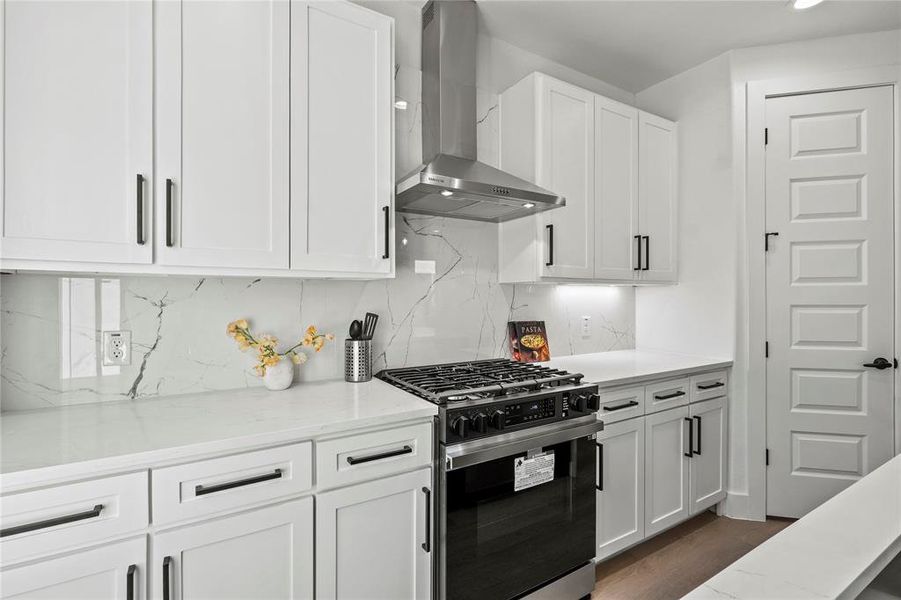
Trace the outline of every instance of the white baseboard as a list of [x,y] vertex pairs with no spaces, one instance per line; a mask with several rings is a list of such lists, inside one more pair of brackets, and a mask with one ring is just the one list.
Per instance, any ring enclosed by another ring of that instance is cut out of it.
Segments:
[[751,516],[750,503],[750,495],[746,492],[728,492],[723,505],[723,514],[729,518],[758,521],[766,520]]

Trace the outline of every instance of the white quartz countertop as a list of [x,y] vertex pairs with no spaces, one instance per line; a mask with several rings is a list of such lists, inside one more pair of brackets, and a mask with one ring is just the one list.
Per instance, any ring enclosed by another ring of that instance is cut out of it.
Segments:
[[549,366],[583,374],[586,382],[595,383],[603,387],[637,383],[664,377],[676,377],[699,370],[708,370],[731,367],[732,359],[704,357],[671,353],[637,350],[620,350],[555,358],[543,364]]
[[334,381],[297,384],[288,390],[276,392],[255,388],[172,396],[156,399],[88,404],[0,414],[0,491],[9,491],[41,482],[49,483],[78,477],[146,467],[151,465],[294,441],[351,430],[426,418],[437,414],[437,406],[379,380],[356,384]]
[[901,456],[897,456],[765,542],[690,593],[686,598],[694,600],[709,599],[724,599],[855,598],[901,549]]

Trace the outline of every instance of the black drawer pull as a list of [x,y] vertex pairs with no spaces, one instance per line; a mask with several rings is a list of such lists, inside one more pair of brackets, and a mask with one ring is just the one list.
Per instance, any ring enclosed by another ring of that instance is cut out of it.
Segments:
[[173,201],[172,194],[173,183],[172,179],[166,179],[165,184],[166,214],[166,247],[174,247],[172,225]]
[[697,388],[701,390],[705,390],[712,389],[725,386],[724,382],[714,382],[716,383],[702,384],[697,384]]
[[195,485],[195,495],[198,496],[222,491],[239,487],[276,479],[281,478],[283,473],[281,469],[276,469],[271,473],[269,473],[244,479],[209,486],[199,485]]
[[693,449],[692,447],[694,435],[694,430],[693,425],[694,421],[690,418],[686,417],[685,416],[684,421],[688,422],[688,429],[689,429],[687,438],[688,446],[688,450],[683,452],[683,456],[690,458],[693,456]]
[[102,504],[97,504],[90,510],[27,524],[0,529],[0,537],[5,537],[47,528],[97,517],[100,515],[104,507]]
[[135,564],[130,564],[127,570],[126,595],[126,600],[134,600],[135,596],[135,574],[137,567]]
[[413,448],[406,444],[403,448],[357,458],[352,456],[347,456],[347,462],[352,465],[364,463],[401,455],[413,453]]
[[164,556],[162,566],[163,571],[162,576],[163,600],[170,600],[170,566],[172,562],[171,556]]
[[426,553],[430,553],[431,543],[431,490],[427,487],[422,487],[422,491],[425,495],[425,540],[421,545],[423,549]]
[[645,271],[649,270],[649,262],[650,248],[649,243],[650,236],[642,236],[645,241],[644,265],[641,270]]
[[697,455],[701,455],[701,438],[702,416],[693,416],[697,424],[697,449],[692,452]]
[[632,269],[635,271],[642,271],[642,235],[636,235],[632,237],[637,241],[637,266]]
[[384,259],[390,259],[390,206],[384,206],[383,209],[385,221],[384,236],[384,253],[382,257]]
[[548,259],[544,266],[554,266],[554,228],[553,224],[549,224],[545,226],[548,234]]
[[604,447],[602,443],[596,443],[598,450],[598,483],[596,487],[598,491],[604,491],[604,478],[603,459]]
[[676,398],[687,394],[683,391],[679,390],[672,393],[663,395],[659,395],[655,394],[654,397],[657,400],[666,400]]
[[629,401],[625,403],[613,406],[604,406],[603,410],[608,412],[613,411],[634,407],[639,405],[639,401]]
[[136,243],[139,245],[145,245],[144,230],[144,209],[143,196],[144,178],[142,174],[136,174],[136,227],[137,231],[136,238]]

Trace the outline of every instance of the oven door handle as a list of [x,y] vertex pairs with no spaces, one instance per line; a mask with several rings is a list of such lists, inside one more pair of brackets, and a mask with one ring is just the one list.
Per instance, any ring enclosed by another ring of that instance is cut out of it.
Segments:
[[446,448],[446,470],[451,471],[535,449],[585,437],[594,438],[604,427],[603,422],[598,420],[593,413],[583,417],[532,428],[479,440],[455,444]]

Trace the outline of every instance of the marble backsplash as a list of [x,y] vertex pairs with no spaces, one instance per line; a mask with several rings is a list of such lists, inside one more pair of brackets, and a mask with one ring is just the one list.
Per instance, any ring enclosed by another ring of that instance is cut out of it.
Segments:
[[[397,222],[396,279],[375,281],[160,277],[96,277],[13,274],[0,277],[0,410],[22,410],[69,404],[132,399],[261,385],[252,370],[252,353],[242,354],[224,331],[229,320],[248,318],[254,330],[293,343],[310,323],[338,337],[298,370],[300,381],[343,377],[343,341],[350,321],[369,311],[381,315],[374,341],[375,368],[508,356],[506,328],[507,320],[546,320],[552,355],[634,348],[634,288],[626,287],[567,285],[511,285],[498,283],[496,224],[399,214]],[[408,110],[396,112],[396,173],[407,173],[421,163],[421,106],[419,100],[419,71],[401,66],[396,73],[396,95],[408,101]],[[497,165],[497,95],[478,90],[478,158]],[[129,366],[111,367],[101,365],[102,331],[129,330],[132,336],[132,360]],[[434,273],[414,273],[414,261],[434,261]],[[582,316],[590,317],[590,333],[582,335]]]

